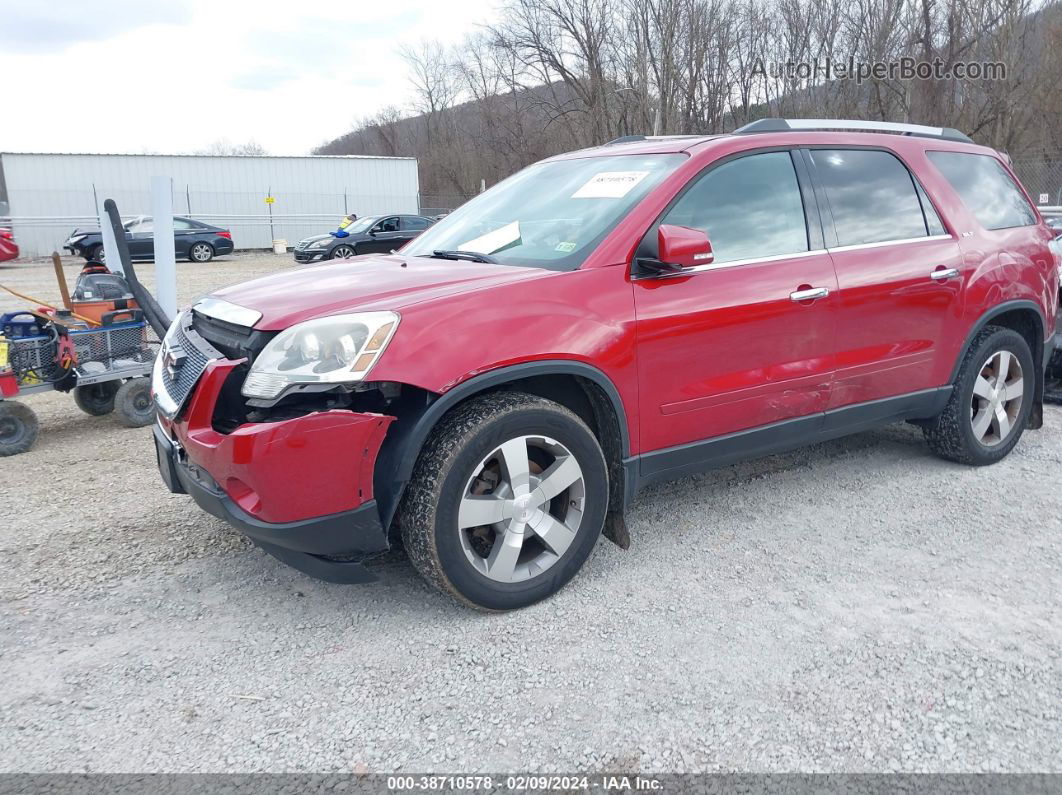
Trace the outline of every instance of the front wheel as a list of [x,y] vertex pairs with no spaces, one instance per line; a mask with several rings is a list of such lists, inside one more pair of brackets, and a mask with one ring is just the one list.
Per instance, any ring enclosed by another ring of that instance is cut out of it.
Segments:
[[400,510],[403,541],[414,567],[430,583],[467,604],[481,609],[499,611],[526,607],[557,592],[580,570],[601,534],[608,502],[608,471],[600,445],[587,425],[571,411],[553,402],[524,393],[502,392],[471,399],[443,418],[421,452]]
[[344,259],[356,256],[356,252],[354,248],[348,245],[341,245],[333,249],[330,258],[333,259]]
[[949,402],[940,414],[923,425],[923,432],[932,451],[945,459],[972,465],[984,465],[998,462],[1011,451],[1021,437],[1033,407],[1036,373],[1032,352],[1026,339],[1012,329],[988,325],[974,339],[962,362]]
[[193,243],[189,250],[189,260],[198,263],[205,263],[211,261],[214,256],[214,249],[209,243],[201,242]]

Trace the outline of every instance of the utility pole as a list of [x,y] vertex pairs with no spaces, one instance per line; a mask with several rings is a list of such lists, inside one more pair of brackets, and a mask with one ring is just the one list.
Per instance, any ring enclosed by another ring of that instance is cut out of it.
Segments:
[[273,206],[274,200],[271,193],[271,185],[267,190],[267,196],[266,201],[268,209],[271,247],[274,245],[272,241],[276,240],[274,229],[273,216]]
[[169,317],[175,317],[177,309],[176,285],[175,246],[173,211],[172,178],[164,176],[154,176],[150,178],[153,233],[153,243],[157,299],[159,304]]

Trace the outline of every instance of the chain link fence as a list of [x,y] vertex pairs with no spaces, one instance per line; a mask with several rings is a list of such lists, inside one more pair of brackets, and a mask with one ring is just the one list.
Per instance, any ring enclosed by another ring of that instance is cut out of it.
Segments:
[[1012,160],[1012,167],[1034,201],[1039,206],[1057,206],[1062,205],[1062,159],[1023,158]]
[[431,216],[443,215],[452,211],[474,196],[476,194],[425,194],[420,196],[420,211],[422,215]]
[[[269,195],[266,188],[255,192],[198,191],[194,186],[175,185],[172,198],[174,214],[231,230],[236,249],[270,249],[274,239],[284,239],[291,248],[302,238],[334,230],[344,216],[354,212],[360,216],[418,212],[428,216],[443,215],[463,204],[471,196],[460,194],[438,194],[398,199],[394,196],[359,193],[277,193],[269,204],[264,199]],[[91,210],[106,198],[114,198],[125,222],[150,213],[151,199],[149,191],[105,191],[97,194],[90,190],[52,191],[53,195],[30,196],[26,206],[77,208],[76,214],[65,213],[53,215],[19,212],[17,203],[12,202],[10,209],[0,207],[0,227],[11,228],[24,258],[47,256],[53,251],[63,252],[62,245],[75,229],[99,229],[99,219]]]
[[[414,211],[412,207],[397,207],[393,196],[340,193],[286,193],[275,196],[273,203],[265,203],[266,190],[251,193],[199,190],[189,185],[174,185],[173,213],[231,230],[236,249],[269,249],[274,239],[284,239],[291,247],[301,238],[335,229],[342,217],[352,212],[361,216]],[[115,198],[126,221],[151,212],[149,191],[121,191],[116,195],[98,196],[91,190],[82,190],[75,196],[59,197],[58,205],[85,207],[85,213],[80,215],[18,215],[17,208],[0,206],[0,226],[11,228],[24,257],[45,256],[54,250],[62,251],[63,242],[75,228],[97,228],[99,219],[90,210],[105,198]],[[1045,216],[1062,216],[1062,158],[1015,158],[1011,166]],[[436,193],[419,195],[417,204],[420,213],[427,216],[445,215],[463,204],[476,194]],[[262,212],[248,213],[248,207],[260,207]]]

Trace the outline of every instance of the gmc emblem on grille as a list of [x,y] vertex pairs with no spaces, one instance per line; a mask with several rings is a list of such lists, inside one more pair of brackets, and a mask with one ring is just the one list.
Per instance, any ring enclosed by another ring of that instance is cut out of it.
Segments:
[[185,352],[181,348],[167,347],[163,354],[163,363],[171,380],[175,380],[178,371],[184,363],[186,356]]

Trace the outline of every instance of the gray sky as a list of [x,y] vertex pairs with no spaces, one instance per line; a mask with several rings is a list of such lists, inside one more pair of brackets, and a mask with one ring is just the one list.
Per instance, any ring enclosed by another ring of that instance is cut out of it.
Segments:
[[[494,17],[495,0],[390,0],[373,2],[325,0],[0,0],[0,84],[4,84],[4,123],[0,128],[0,151],[87,152],[182,152],[204,147],[221,137],[237,143],[255,139],[273,154],[305,154],[316,145],[346,132],[355,120],[389,104],[404,105],[411,93],[398,46],[435,38],[454,43]],[[108,112],[101,101],[106,92],[113,98],[114,111]]]

